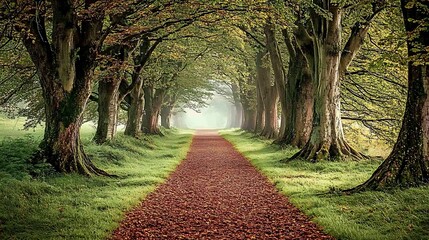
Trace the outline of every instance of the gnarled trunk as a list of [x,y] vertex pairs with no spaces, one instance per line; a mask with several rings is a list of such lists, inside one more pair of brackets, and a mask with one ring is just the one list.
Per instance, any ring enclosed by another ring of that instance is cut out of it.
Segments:
[[[89,88],[86,92],[80,91],[78,99],[71,94],[60,94],[63,89],[56,89],[49,94],[53,93],[57,96],[52,96],[45,104],[46,121],[44,139],[40,145],[41,151],[35,156],[46,158],[47,162],[53,165],[57,171],[66,173],[77,172],[81,174],[88,175],[96,174],[97,175],[107,175],[107,173],[94,166],[85,153],[80,138],[80,129],[83,119],[83,111],[90,94]],[[64,97],[58,97],[62,95]]]
[[429,8],[429,2],[420,0],[410,6],[412,7],[407,6],[408,0],[402,0],[401,3],[406,32],[410,33],[407,43],[410,60],[408,64],[408,93],[406,107],[401,129],[397,140],[390,155],[386,159],[366,182],[359,186],[345,192],[351,192],[369,189],[379,189],[398,186],[405,187],[416,186],[429,183],[429,70],[427,56],[427,49],[429,46],[429,29],[420,27],[421,21],[427,22],[429,17],[421,12],[421,7]]
[[[80,137],[80,129],[83,119],[83,113],[90,95],[97,53],[97,46],[103,22],[103,13],[97,13],[79,22],[76,3],[69,1],[52,1],[52,42],[49,44],[43,15],[39,15],[34,11],[27,13],[33,18],[27,22],[26,30],[23,34],[23,42],[30,56],[38,71],[44,102],[46,118],[44,137],[40,145],[40,151],[33,157],[46,159],[57,171],[68,173],[75,172],[86,175],[107,175],[107,173],[95,167],[84,152]],[[86,9],[90,8],[93,2],[87,0],[82,7]],[[26,35],[28,31],[32,36]]]
[[340,109],[340,75],[339,68],[340,62],[341,30],[341,17],[342,11],[337,5],[333,4],[326,0],[317,1],[321,7],[327,7],[327,9],[332,15],[332,19],[326,19],[314,12],[312,14],[312,22],[315,35],[312,37],[313,53],[306,56],[310,67],[314,84],[314,90],[315,102],[313,108],[313,126],[310,138],[304,147],[296,154],[291,158],[303,158],[308,160],[315,161],[322,159],[334,159],[349,156],[361,159],[362,155],[349,146],[345,139],[343,132]]

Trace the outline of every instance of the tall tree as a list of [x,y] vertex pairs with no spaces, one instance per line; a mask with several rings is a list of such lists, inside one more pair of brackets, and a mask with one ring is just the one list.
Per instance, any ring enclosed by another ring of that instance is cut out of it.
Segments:
[[411,1],[409,0],[401,0],[401,7],[407,35],[407,44],[409,61],[408,64],[408,92],[406,108],[400,133],[391,153],[368,180],[361,185],[349,191],[358,191],[368,189],[378,189],[399,186],[405,187],[421,185],[429,183],[429,68],[429,55],[428,51],[429,47],[429,28],[425,25],[429,21],[429,2],[424,0]]
[[314,161],[321,159],[329,159],[340,158],[344,156],[350,156],[356,158],[362,158],[363,156],[349,145],[345,139],[342,125],[340,107],[340,81],[346,70],[362,44],[368,30],[369,22],[381,9],[374,7],[374,12],[367,18],[367,24],[360,28],[355,26],[352,30],[352,34],[341,52],[342,16],[346,7],[328,0],[313,0],[315,5],[311,10],[310,17],[311,21],[310,26],[311,31],[307,31],[301,22],[297,38],[300,42],[299,44],[313,50],[306,52],[305,56],[310,69],[311,74],[314,85],[313,95],[315,96],[315,101],[313,107],[313,125],[310,137],[306,144],[292,159],[299,157]]
[[[283,29],[282,33],[283,33],[289,56],[289,62],[287,75],[285,103],[285,128],[283,133],[281,133],[276,141],[276,143],[283,145],[290,145],[298,147],[303,147],[309,139],[312,130],[313,110],[314,99],[313,90],[313,83],[311,77],[310,70],[305,55],[312,51],[309,46],[299,45],[300,41],[296,39],[301,36],[295,33],[293,37],[290,37],[287,29]],[[301,31],[298,27],[295,31]]]
[[261,98],[264,106],[264,125],[260,135],[267,138],[275,138],[277,135],[277,105],[279,98],[277,87],[276,88],[277,83],[272,79],[269,55],[268,51],[265,49],[263,49],[256,54],[256,79],[259,92]]
[[[275,25],[270,18],[264,27],[264,31],[266,40],[266,47],[269,53],[270,61],[274,76],[275,87],[277,92],[278,99],[280,103],[281,109],[281,125],[278,138],[283,138],[281,136],[286,128],[286,118],[287,112],[291,110],[286,108],[286,79],[284,65],[278,44],[276,37]],[[277,124],[277,112],[275,112],[274,120]],[[277,101],[273,103],[277,106]],[[269,137],[275,137],[275,135]]]
[[101,144],[112,139],[115,135],[118,122],[118,115],[121,96],[120,95],[119,87],[121,82],[125,76],[123,70],[126,55],[124,46],[118,45],[115,49],[111,49],[110,55],[115,58],[107,64],[108,68],[105,71],[103,78],[98,83],[98,91],[97,106],[98,118],[96,132],[94,136],[94,141],[99,144]]
[[240,96],[241,103],[243,108],[243,120],[242,124],[241,129],[248,131],[252,131],[255,129],[256,123],[256,115],[255,102],[256,98],[255,93],[255,81],[253,76],[249,75],[249,76],[243,78],[239,80]]
[[84,152],[80,137],[80,129],[83,119],[83,112],[90,94],[96,60],[103,38],[102,31],[106,6],[104,2],[95,0],[86,0],[82,6],[76,1],[68,1],[51,1],[50,6],[52,13],[52,31],[46,29],[48,18],[41,8],[42,4],[28,4],[26,13],[28,18],[23,23],[23,42],[28,51],[33,62],[37,68],[44,101],[46,120],[44,137],[40,146],[38,157],[45,158],[60,172],[76,172],[87,175],[96,174],[107,174],[94,166]]

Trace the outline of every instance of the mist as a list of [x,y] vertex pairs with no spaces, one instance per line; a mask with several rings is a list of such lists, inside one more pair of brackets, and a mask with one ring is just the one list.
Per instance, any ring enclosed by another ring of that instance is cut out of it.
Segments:
[[224,97],[220,95],[215,94],[212,99],[208,102],[208,106],[199,110],[199,113],[192,109],[186,108],[183,117],[183,122],[188,128],[193,129],[223,129],[229,127],[232,104]]

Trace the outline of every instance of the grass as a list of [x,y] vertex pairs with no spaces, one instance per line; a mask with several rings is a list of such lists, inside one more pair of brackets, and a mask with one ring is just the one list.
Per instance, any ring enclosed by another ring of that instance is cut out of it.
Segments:
[[238,131],[222,131],[221,134],[228,140],[241,152],[277,187],[280,192],[288,196],[291,202],[312,218],[328,233],[339,239],[429,239],[429,187],[422,187],[403,190],[373,191],[355,194],[348,196],[339,194],[339,189],[347,189],[366,181],[381,162],[374,160],[366,160],[359,162],[326,162],[312,163],[301,161],[294,161],[287,163],[279,163],[280,160],[293,155],[298,149],[280,149],[269,141],[256,138],[251,134]]
[[27,132],[10,128],[16,124],[1,118],[0,125],[0,195],[0,239],[106,239],[116,227],[126,211],[136,205],[165,180],[186,155],[191,141],[191,132],[168,131],[165,137],[148,137],[144,140],[129,138],[119,134],[116,140],[98,147],[90,141],[94,131],[92,127],[83,128],[82,137],[87,152],[97,166],[110,173],[117,174],[120,178],[96,177],[89,178],[73,174],[67,175],[55,173],[48,164],[30,165],[26,161],[36,148],[40,140],[43,129]]

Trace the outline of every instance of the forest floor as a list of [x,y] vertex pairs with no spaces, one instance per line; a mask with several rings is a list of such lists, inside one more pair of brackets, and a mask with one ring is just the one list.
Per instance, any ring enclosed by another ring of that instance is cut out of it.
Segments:
[[156,191],[150,194],[139,206],[127,213],[119,228],[114,231],[112,238],[117,239],[333,239],[328,235],[323,233],[319,227],[290,203],[286,197],[280,194],[267,178],[254,168],[246,158],[240,153],[226,140],[214,132],[204,131],[199,131],[194,137],[187,157],[165,183],[158,187]]

